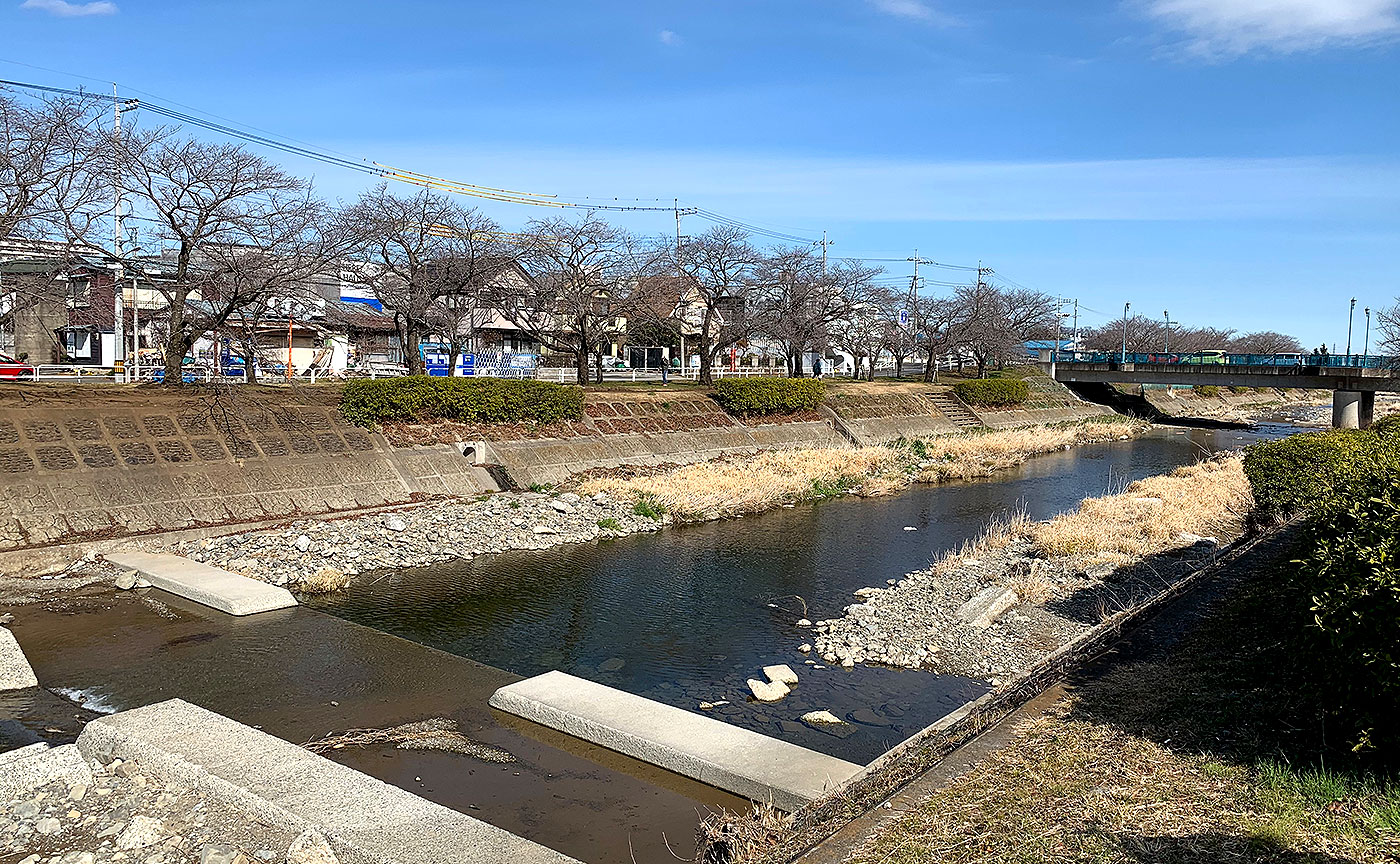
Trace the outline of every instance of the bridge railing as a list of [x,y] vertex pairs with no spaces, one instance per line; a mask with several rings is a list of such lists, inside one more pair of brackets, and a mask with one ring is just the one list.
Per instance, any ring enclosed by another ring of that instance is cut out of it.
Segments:
[[1265,354],[1237,354],[1217,352],[1172,353],[1168,352],[1140,353],[1062,351],[1057,354],[1058,362],[1067,363],[1126,364],[1183,367],[1246,367],[1356,369],[1400,369],[1400,357],[1381,355],[1333,355],[1289,353]]

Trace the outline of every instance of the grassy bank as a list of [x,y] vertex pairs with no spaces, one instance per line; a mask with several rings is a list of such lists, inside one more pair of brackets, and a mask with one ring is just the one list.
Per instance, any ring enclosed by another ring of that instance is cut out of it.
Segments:
[[1078,445],[1136,435],[1147,427],[1128,418],[1106,417],[1083,422],[973,433],[899,442],[887,447],[770,451],[742,460],[721,460],[682,467],[665,473],[642,477],[588,479],[579,491],[591,495],[599,492],[661,509],[683,520],[700,521],[761,511],[783,504],[849,493],[876,495],[899,491],[912,483],[981,478],[1021,464],[1030,457]]
[[1288,566],[1293,551],[1286,546],[1236,574],[1237,586],[1167,655],[1121,666],[1101,679],[1084,684],[1018,733],[1019,740],[881,831],[871,846],[851,860],[864,864],[912,864],[916,862],[1207,862],[1392,862],[1400,852],[1400,786],[1368,773],[1334,768],[1341,760],[1326,751],[1317,706],[1298,696],[1291,645],[1277,637],[1290,623],[1277,600],[1277,573]]

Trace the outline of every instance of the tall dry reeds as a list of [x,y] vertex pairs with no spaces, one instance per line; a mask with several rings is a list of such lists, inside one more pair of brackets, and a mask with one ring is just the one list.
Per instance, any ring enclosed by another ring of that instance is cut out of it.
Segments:
[[1034,456],[1084,444],[1116,439],[1138,433],[1144,425],[1128,422],[1090,422],[1072,425],[1037,426],[989,432],[982,432],[926,439],[912,446],[922,449],[926,462],[915,477],[920,483],[979,478],[1019,465]]
[[901,453],[883,446],[852,450],[826,449],[767,451],[744,461],[718,461],[685,466],[665,474],[636,478],[603,478],[586,481],[580,491],[589,495],[601,492],[625,499],[647,499],[681,519],[696,520],[720,518],[764,510],[781,504],[845,492],[872,478],[903,471]]
[[744,460],[721,460],[682,467],[663,474],[630,478],[600,478],[584,481],[579,490],[589,495],[599,492],[660,507],[682,520],[699,521],[757,512],[783,504],[855,491],[868,496],[900,491],[912,482],[936,482],[983,477],[1019,465],[1032,456],[1083,444],[1137,434],[1146,425],[1122,420],[1071,425],[1053,425],[970,433],[903,442],[889,447],[768,451]]
[[1125,563],[1181,545],[1178,539],[1182,533],[1225,538],[1238,535],[1253,504],[1251,490],[1238,453],[1175,469],[1172,473],[1136,480],[1121,493],[1083,500],[1079,509],[1033,527],[1031,534],[1036,550],[1045,557],[1079,556],[1109,563]]

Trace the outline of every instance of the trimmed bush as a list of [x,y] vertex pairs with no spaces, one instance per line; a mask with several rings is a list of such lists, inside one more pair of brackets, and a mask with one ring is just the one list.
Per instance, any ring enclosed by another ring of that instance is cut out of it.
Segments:
[[341,412],[350,422],[366,427],[389,421],[419,422],[441,420],[487,423],[527,422],[546,423],[581,419],[583,415],[583,388],[525,379],[407,376],[369,380],[354,380],[346,384],[341,395]]
[[1359,750],[1377,750],[1384,758],[1394,758],[1400,745],[1400,727],[1394,720],[1400,713],[1400,496],[1395,476],[1380,474],[1355,488],[1352,495],[1334,498],[1317,511],[1305,535],[1308,552],[1293,574],[1301,597],[1309,600],[1313,626],[1304,628],[1305,650],[1297,654],[1324,698],[1324,706],[1345,725],[1352,745]]
[[814,410],[821,404],[825,394],[824,382],[820,379],[810,378],[755,377],[751,378],[721,379],[715,383],[715,400],[729,413],[737,415],[758,415],[801,412]]
[[1025,380],[1004,378],[974,379],[958,383],[953,389],[956,396],[967,404],[989,407],[1002,407],[1020,405],[1028,399],[1030,392],[1029,384]]
[[1197,395],[1208,397],[1215,397],[1220,395],[1221,387],[1214,385],[1197,386],[1194,389]]
[[1280,440],[1252,445],[1245,451],[1244,468],[1251,484],[1258,514],[1271,518],[1286,518],[1338,496],[1347,496],[1353,487],[1400,467],[1400,423],[1380,423],[1368,430],[1330,430],[1294,435]]

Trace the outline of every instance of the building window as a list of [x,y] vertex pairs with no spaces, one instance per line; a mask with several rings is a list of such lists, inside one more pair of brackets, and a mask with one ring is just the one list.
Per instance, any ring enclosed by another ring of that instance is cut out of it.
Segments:
[[91,333],[85,330],[70,329],[63,331],[63,341],[65,353],[70,360],[77,361],[92,361],[94,342]]
[[74,308],[89,308],[92,304],[92,294],[91,281],[85,278],[68,280],[68,291],[69,307]]

